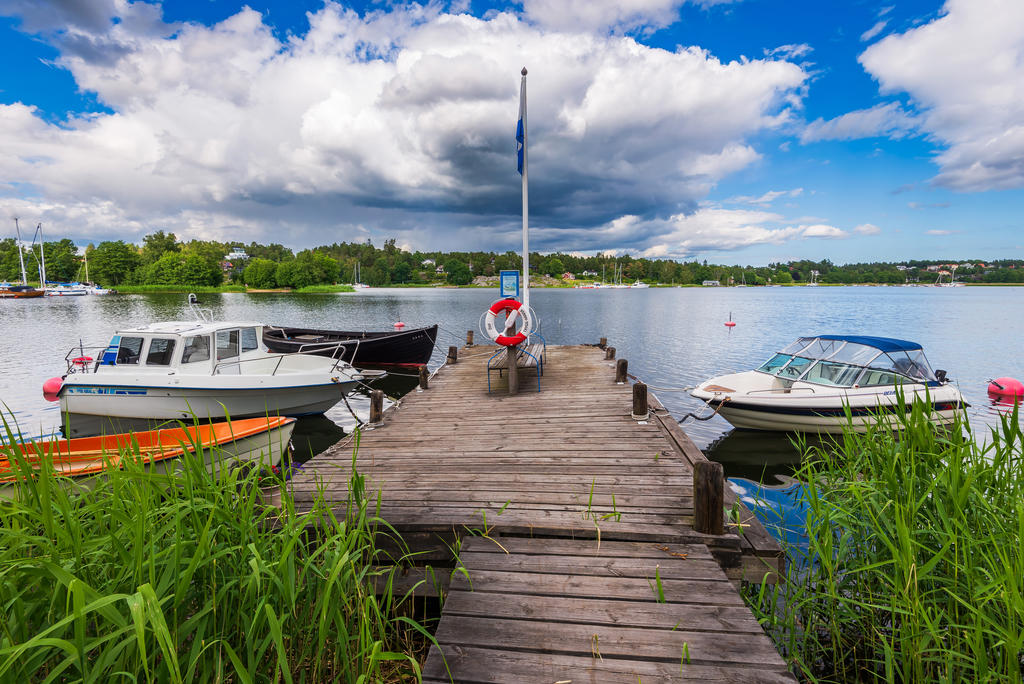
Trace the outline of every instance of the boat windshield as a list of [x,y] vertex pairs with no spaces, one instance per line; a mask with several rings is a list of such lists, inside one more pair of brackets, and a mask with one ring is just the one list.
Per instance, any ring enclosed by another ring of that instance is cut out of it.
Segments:
[[786,379],[795,379],[799,377],[813,361],[813,359],[802,357],[793,357],[789,364],[781,368],[776,374],[778,377]]
[[818,361],[806,374],[801,380],[819,384],[846,387],[852,387],[863,370],[862,367],[828,361]]
[[935,376],[923,354],[923,350],[917,350],[909,354],[903,351],[896,351],[879,354],[869,365],[869,369],[888,371],[921,382],[936,381]]
[[781,353],[777,353],[756,370],[774,375],[777,371],[788,363],[792,359],[791,355]]

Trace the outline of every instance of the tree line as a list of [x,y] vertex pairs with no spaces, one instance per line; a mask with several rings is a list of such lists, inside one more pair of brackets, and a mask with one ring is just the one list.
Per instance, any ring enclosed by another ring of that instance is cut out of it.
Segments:
[[[88,245],[83,256],[69,238],[43,244],[48,279],[52,281],[84,280],[86,262],[90,280],[107,286],[146,285],[216,286],[227,283],[244,285],[251,288],[300,288],[305,286],[355,282],[357,271],[363,283],[377,287],[395,284],[470,284],[476,276],[493,276],[504,270],[520,270],[522,260],[518,252],[409,252],[398,247],[392,238],[378,248],[370,242],[340,242],[295,252],[284,245],[200,240],[179,241],[174,234],[157,231],[144,237],[140,246],[120,240]],[[879,262],[838,265],[824,261],[799,260],[758,267],[618,256],[531,253],[531,274],[610,282],[618,274],[622,281],[685,285],[717,280],[722,285],[745,283],[750,286],[809,282],[816,270],[818,282],[851,284],[876,283],[932,282],[936,278],[935,267],[944,268],[945,263],[919,260],[896,263]],[[970,282],[1009,283],[1024,282],[1024,260],[967,260],[955,271],[957,279]],[[0,280],[20,280],[19,250],[13,238],[0,240]],[[39,250],[22,249],[29,280],[37,280]],[[248,258],[228,261],[228,253],[243,250]]]

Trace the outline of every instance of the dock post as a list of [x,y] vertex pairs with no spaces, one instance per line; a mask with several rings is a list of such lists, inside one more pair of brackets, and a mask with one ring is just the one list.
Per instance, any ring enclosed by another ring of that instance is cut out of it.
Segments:
[[473,346],[474,342],[474,330],[468,330],[466,337],[466,346],[469,347]]
[[419,367],[419,388],[422,390],[428,390],[428,384],[429,374],[427,366],[425,365]]
[[724,533],[724,473],[722,464],[714,461],[703,460],[695,462],[693,478],[694,518],[694,529],[698,532],[706,534],[720,535]]
[[632,419],[639,421],[645,421],[649,418],[647,385],[641,382],[638,382],[633,385],[633,398]]
[[518,356],[517,352],[518,350],[517,346],[508,346],[506,355],[508,370],[508,391],[509,395],[514,395],[518,393],[519,385],[518,363],[517,362]]
[[384,394],[382,390],[376,389],[370,391],[370,414],[368,424],[371,426],[378,426],[383,424],[383,400]]
[[618,359],[616,363],[616,367],[615,382],[618,384],[624,384],[627,380],[627,375],[628,361],[625,359]]
[[598,343],[599,348],[604,349],[607,347],[607,338],[602,336],[599,340],[599,345]]
[[611,360],[615,358],[616,351],[615,347],[606,347],[605,350],[606,351],[605,358],[607,360]]
[[448,363],[453,364],[457,363],[458,350],[457,346],[449,346],[448,350],[447,359]]

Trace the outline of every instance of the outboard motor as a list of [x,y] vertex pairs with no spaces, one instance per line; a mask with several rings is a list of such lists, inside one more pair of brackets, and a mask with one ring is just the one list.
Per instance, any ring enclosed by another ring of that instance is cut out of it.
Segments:
[[940,369],[935,369],[935,375],[936,379],[941,383],[947,383],[947,371]]

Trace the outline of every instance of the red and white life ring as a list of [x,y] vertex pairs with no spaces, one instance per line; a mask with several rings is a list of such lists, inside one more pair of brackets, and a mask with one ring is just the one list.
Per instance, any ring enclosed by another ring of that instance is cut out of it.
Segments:
[[[522,308],[522,303],[514,299],[509,298],[498,301],[491,305],[485,316],[485,331],[490,339],[500,345],[505,346],[517,345],[525,341],[532,330],[532,321],[527,309]],[[496,326],[496,316],[501,313],[508,313],[504,325],[506,329],[515,324],[517,318],[522,318],[522,326],[516,335],[506,336],[503,331],[499,331]]]

